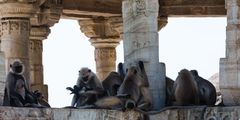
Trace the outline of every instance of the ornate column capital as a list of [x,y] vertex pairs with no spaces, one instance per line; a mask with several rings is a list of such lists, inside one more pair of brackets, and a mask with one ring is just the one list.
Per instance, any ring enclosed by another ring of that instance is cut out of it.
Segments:
[[97,76],[98,76],[100,80],[104,80],[111,71],[115,71],[116,66],[115,61],[116,63],[116,52],[115,48],[119,43],[121,39],[120,37],[123,32],[122,27],[122,18],[120,17],[112,17],[108,18],[100,17],[96,17],[98,18],[94,18],[85,20],[80,20],[79,23],[81,31],[88,37],[91,39],[89,40],[95,48],[95,52],[96,70]]
[[167,25],[168,21],[168,17],[158,17],[158,31],[159,31]]
[[62,9],[62,0],[44,0],[46,1],[42,3],[37,12],[32,18],[31,16],[30,22],[31,20],[31,25],[38,26],[44,25],[48,26],[52,26],[59,21],[60,17],[61,17]]
[[79,21],[80,29],[86,36],[92,39],[96,38],[107,39],[111,38],[112,39],[118,39],[122,33],[122,18],[120,17],[112,17],[108,18],[100,17],[96,17],[98,18],[94,18],[85,20],[81,20]]
[[112,38],[104,39],[98,38],[94,38],[89,40],[94,47],[97,48],[115,48],[118,44],[119,46],[119,43],[121,39],[120,38],[110,39]]
[[38,2],[33,0],[13,0],[15,1],[11,0],[0,0],[0,18],[11,18],[15,17],[14,18],[18,17],[23,18],[25,17],[28,18],[34,14],[35,14],[38,8],[38,6],[37,8]]
[[50,30],[48,26],[32,26],[30,32],[30,39],[33,40],[43,40],[47,39],[48,35],[50,34]]

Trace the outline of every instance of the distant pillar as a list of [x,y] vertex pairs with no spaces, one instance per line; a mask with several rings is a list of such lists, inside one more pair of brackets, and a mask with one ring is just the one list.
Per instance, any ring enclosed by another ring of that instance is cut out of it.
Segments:
[[226,58],[221,58],[220,61],[220,88],[223,97],[223,101],[225,105],[240,105],[240,68],[239,70],[240,62],[240,38],[240,26],[240,17],[239,19],[240,11],[240,7],[239,0],[227,0],[225,1],[227,12],[227,17],[226,38]]
[[108,75],[111,72],[116,70],[116,47],[119,43],[121,39],[120,38],[122,19],[119,17],[106,18],[100,17],[102,18],[94,18],[90,20],[79,21],[80,26],[82,31],[86,36],[90,37],[90,41],[95,48],[95,53],[96,71],[97,75],[100,80],[104,80]]
[[159,63],[159,52],[158,29],[158,18],[159,0],[123,0],[122,6],[123,20],[123,34],[124,56],[125,64],[127,65],[132,62],[140,60],[144,62],[145,68],[149,79],[151,94],[152,92],[154,110],[158,110],[164,107],[165,103],[165,66],[163,63]]
[[48,99],[48,86],[44,84],[43,77],[43,73],[42,56],[43,47],[42,45],[42,41],[46,39],[50,32],[50,31],[49,27],[45,26],[32,26],[30,33],[30,47],[29,51],[30,57],[30,71],[31,89],[34,90],[38,90],[43,93],[45,99]]
[[96,71],[99,79],[102,80],[103,80],[107,77],[109,73],[116,70],[116,47],[119,43],[120,40],[118,39],[90,39],[90,41],[95,48],[94,54],[95,53]]

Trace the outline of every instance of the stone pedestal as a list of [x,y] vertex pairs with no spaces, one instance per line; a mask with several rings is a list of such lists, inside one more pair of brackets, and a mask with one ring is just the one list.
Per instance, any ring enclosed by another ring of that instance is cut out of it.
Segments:
[[240,21],[239,17],[240,9],[238,0],[226,0],[227,17],[226,40],[226,58],[221,58],[220,61],[220,89],[223,96],[223,101],[225,105],[240,105],[240,68],[239,70],[240,62],[240,54],[239,52],[240,48],[240,44],[239,40],[240,36]]
[[124,59],[126,65],[132,62],[140,60],[144,62],[145,67],[149,80],[151,93],[153,94],[154,109],[157,110],[164,107],[165,101],[165,66],[163,63],[159,63],[159,53],[158,30],[158,10],[159,6],[158,4],[158,0],[124,0],[122,5],[123,21],[123,31]]
[[46,100],[48,97],[48,86],[46,85],[44,85],[43,76],[43,72],[42,57],[42,53],[43,49],[42,42],[45,38],[46,39],[50,32],[50,31],[49,27],[45,26],[33,26],[31,27],[30,38],[30,47],[29,51],[30,59],[30,74],[31,86],[31,90],[38,90],[43,93],[43,94]]
[[122,32],[122,26],[121,28],[122,23],[122,19],[119,17],[114,17],[106,18],[101,17],[97,18],[93,18],[89,20],[80,20],[79,22],[81,30],[86,36],[90,38],[90,41],[95,48],[95,55],[96,69],[96,73],[99,79],[103,80],[107,77],[109,73],[116,70],[116,46],[119,44],[120,40],[120,35]]

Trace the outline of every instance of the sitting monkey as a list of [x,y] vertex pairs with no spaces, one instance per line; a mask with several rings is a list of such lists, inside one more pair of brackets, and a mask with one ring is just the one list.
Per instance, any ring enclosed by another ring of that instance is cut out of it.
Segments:
[[11,64],[10,65],[10,71],[7,76],[6,79],[6,84],[5,89],[4,100],[3,105],[6,106],[22,107],[25,106],[38,106],[38,103],[36,98],[34,98],[33,94],[28,90],[24,76],[22,74],[24,70],[24,68],[23,64],[19,61],[15,61]]
[[74,88],[67,87],[67,90],[73,91],[71,92],[74,93],[74,97],[73,95],[71,106],[74,107],[79,107],[87,105],[93,105],[101,96],[104,92],[104,90],[100,80],[97,78],[96,74],[91,71],[90,69],[86,68],[81,68],[81,70],[79,72],[79,76],[77,82],[77,83],[74,87]]

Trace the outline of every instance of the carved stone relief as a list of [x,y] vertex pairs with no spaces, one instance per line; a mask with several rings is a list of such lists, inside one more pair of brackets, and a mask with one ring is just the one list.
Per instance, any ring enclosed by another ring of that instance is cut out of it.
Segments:
[[30,28],[29,21],[25,19],[4,19],[6,20],[1,20],[2,28],[2,30],[1,30],[3,34],[22,34],[24,32],[29,32]]
[[147,7],[146,4],[145,0],[130,0],[130,3],[132,7],[130,8],[132,11],[134,17],[136,17],[142,15],[148,16],[148,15],[146,7]]
[[115,62],[116,58],[116,52],[115,48],[96,48],[95,51],[95,59],[98,60],[105,60],[107,59],[105,58],[110,59]]

